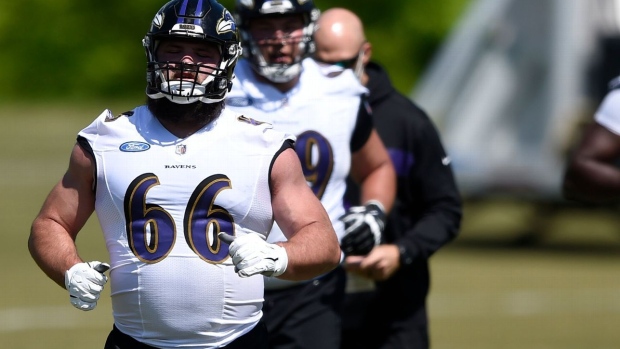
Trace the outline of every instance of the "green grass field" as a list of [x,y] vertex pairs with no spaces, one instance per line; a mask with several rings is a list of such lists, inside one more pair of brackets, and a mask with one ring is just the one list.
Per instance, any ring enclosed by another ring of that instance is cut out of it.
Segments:
[[[513,244],[537,216],[532,207],[524,203],[504,201],[466,205],[463,231],[458,240],[435,255],[432,260],[432,288],[429,305],[433,349],[602,349],[620,348],[620,219],[613,211],[584,211],[574,208],[558,211],[546,220],[535,245]],[[1,187],[0,214],[5,242],[0,245],[0,342],[3,348],[20,349],[43,348],[50,349],[101,348],[112,324],[109,290],[105,290],[97,310],[83,313],[69,305],[67,293],[46,277],[30,258],[26,243],[31,222],[52,185],[62,176],[77,132],[95,118],[108,104],[70,108],[66,106],[0,106],[3,135],[0,139]],[[96,219],[92,219],[77,240],[81,255],[86,259],[108,260]],[[114,103],[113,113],[121,113],[132,104]]]
[[[0,277],[3,281],[0,288],[0,346],[4,348],[22,349],[41,348],[51,349],[70,348],[101,348],[112,324],[109,290],[105,290],[97,309],[91,312],[83,312],[73,308],[68,301],[68,294],[44,275],[29,256],[27,241],[31,222],[37,213],[46,195],[63,174],[68,164],[69,155],[78,131],[89,124],[102,110],[110,106],[103,104],[99,106],[70,108],[66,106],[33,106],[23,105],[0,108],[0,113],[3,124],[0,140],[0,162],[2,166],[0,180],[2,195],[0,199],[0,215],[4,230],[5,241],[0,246]],[[92,218],[78,238],[78,246],[83,257],[88,260],[108,260],[96,219]],[[131,106],[117,103],[111,110],[118,113]]]

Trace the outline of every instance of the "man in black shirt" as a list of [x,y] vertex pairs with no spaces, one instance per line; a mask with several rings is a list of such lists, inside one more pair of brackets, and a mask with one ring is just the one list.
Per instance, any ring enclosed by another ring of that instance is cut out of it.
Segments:
[[[375,246],[369,253],[358,247],[369,245],[363,241],[342,241],[342,249],[348,252],[345,262],[349,278],[343,321],[343,348],[404,349],[411,348],[420,349],[429,347],[426,301],[429,290],[429,270],[428,261],[432,254],[454,238],[459,232],[461,217],[461,199],[454,180],[449,158],[445,153],[437,131],[428,116],[420,108],[394,89],[386,73],[378,64],[371,62],[371,45],[366,41],[361,20],[353,13],[340,7],[324,12],[320,17],[315,35],[316,47],[315,59],[324,65],[325,74],[349,73],[349,67],[369,90],[369,102],[376,128],[390,154],[397,173],[398,186],[397,199],[388,218],[382,244]],[[351,186],[346,199],[352,206],[357,204],[358,189]]]

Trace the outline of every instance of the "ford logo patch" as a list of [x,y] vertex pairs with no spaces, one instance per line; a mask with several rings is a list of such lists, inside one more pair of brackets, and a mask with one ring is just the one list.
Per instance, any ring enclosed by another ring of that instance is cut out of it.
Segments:
[[126,142],[120,145],[119,149],[124,152],[141,152],[150,149],[150,145],[146,143],[142,142],[134,141],[129,141],[131,142]]

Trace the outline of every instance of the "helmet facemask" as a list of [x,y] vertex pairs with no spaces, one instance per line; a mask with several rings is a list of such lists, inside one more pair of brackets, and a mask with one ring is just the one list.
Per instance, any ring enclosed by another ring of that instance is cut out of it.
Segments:
[[[199,78],[201,74],[201,69],[206,68],[201,64],[193,64],[181,62],[165,62],[167,63],[154,62],[156,73],[161,82],[159,94],[163,94],[170,100],[176,103],[183,104],[187,104],[192,103],[205,96],[207,85],[213,81],[214,75],[210,74],[201,84]],[[183,76],[178,80],[173,80],[172,77],[176,75]],[[191,75],[194,77],[183,77],[186,75]]]
[[[271,44],[267,43],[259,43],[247,30],[242,30],[242,40],[248,44],[249,54],[253,69],[260,75],[275,83],[282,83],[289,82],[300,74],[302,60],[310,55],[313,51],[314,43],[312,39],[312,34],[314,30],[314,22],[307,22],[304,26],[301,37],[292,37],[288,36],[280,39],[269,39],[272,41],[280,41],[280,43]],[[297,45],[298,53],[291,64],[272,63],[268,63],[261,51],[261,46],[276,45]]]
[[[145,46],[149,60],[147,64],[147,78],[149,87],[146,94],[151,98],[156,99],[164,97],[177,104],[188,104],[200,101],[204,103],[213,103],[221,101],[232,86],[232,76],[228,78],[229,67],[236,62],[239,52],[223,54],[221,45],[217,45],[220,52],[220,60],[216,66],[204,64],[195,64],[178,61],[160,61],[157,57],[156,51],[160,41],[155,41],[151,48]],[[200,78],[204,77],[201,83]]]

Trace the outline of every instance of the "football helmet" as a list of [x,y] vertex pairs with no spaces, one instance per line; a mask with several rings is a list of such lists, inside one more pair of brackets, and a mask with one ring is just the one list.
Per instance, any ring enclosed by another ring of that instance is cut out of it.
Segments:
[[[271,81],[277,83],[287,82],[298,76],[301,71],[301,61],[312,54],[315,48],[313,37],[316,22],[321,12],[316,8],[312,0],[236,0],[234,13],[242,36],[242,43],[244,52],[244,56],[248,59],[254,71]],[[289,15],[292,14],[302,14],[304,22],[303,35],[299,43],[300,55],[294,59],[293,64],[268,63],[260,52],[258,43],[254,40],[249,31],[249,22],[253,19],[266,16]]]
[[[147,61],[147,86],[146,93],[148,97],[153,99],[166,98],[175,103],[182,104],[187,104],[199,101],[205,103],[213,103],[221,101],[230,90],[234,76],[234,68],[242,51],[239,32],[233,17],[227,9],[214,0],[171,0],[157,12],[143,41],[143,45],[146,51]],[[210,67],[200,64],[191,64],[180,62],[168,62],[158,61],[157,50],[160,41],[169,39],[194,40],[215,44],[219,49],[221,58],[219,64],[215,67]],[[190,72],[194,73],[191,78],[170,81],[171,70]],[[212,71],[202,82],[198,82],[198,74],[206,71]]]

